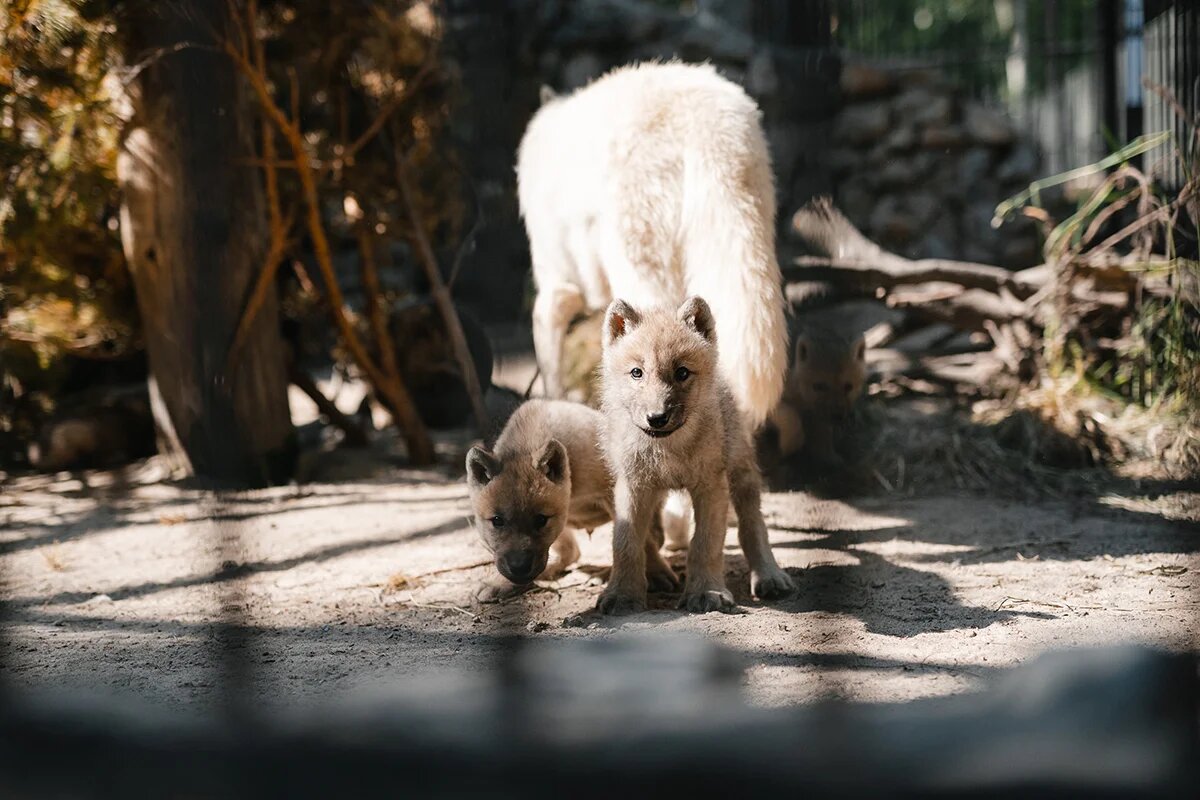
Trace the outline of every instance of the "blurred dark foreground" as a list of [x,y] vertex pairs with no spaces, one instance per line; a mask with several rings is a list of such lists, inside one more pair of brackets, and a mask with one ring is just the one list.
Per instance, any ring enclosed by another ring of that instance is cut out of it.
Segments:
[[741,666],[733,655],[701,639],[661,636],[598,641],[516,640],[495,671],[410,681],[393,689],[377,688],[320,708],[269,719],[254,716],[254,705],[240,698],[234,714],[222,717],[183,716],[113,698],[23,695],[10,700],[0,715],[0,794],[7,798],[62,797],[264,797],[456,796],[524,797],[761,796],[766,792],[809,797],[1194,797],[1200,780],[1197,661],[1194,657],[1130,648],[1052,653],[1003,674],[980,693],[891,705],[827,703],[802,709],[751,709],[740,696]]

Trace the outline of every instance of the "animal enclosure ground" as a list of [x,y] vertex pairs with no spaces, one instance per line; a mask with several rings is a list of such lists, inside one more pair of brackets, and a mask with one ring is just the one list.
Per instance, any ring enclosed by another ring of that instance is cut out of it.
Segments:
[[1200,495],[1174,489],[1152,498],[1131,493],[1032,503],[948,493],[829,500],[799,492],[766,494],[765,512],[778,558],[802,587],[794,598],[765,606],[747,598],[747,569],[731,531],[726,550],[727,578],[745,613],[693,615],[671,609],[671,598],[652,598],[655,609],[632,617],[605,619],[591,612],[610,558],[608,526],[583,541],[582,564],[559,581],[504,604],[471,608],[471,590],[486,572],[486,554],[466,524],[466,488],[456,474],[406,471],[373,451],[373,475],[222,496],[146,479],[150,464],[121,481],[106,473],[9,479],[0,496],[0,560],[7,606],[6,678],[23,687],[93,687],[132,692],[169,704],[196,705],[219,697],[222,675],[216,655],[224,618],[242,622],[251,636],[238,646],[263,701],[292,705],[379,680],[450,669],[488,670],[513,632],[542,637],[604,637],[631,630],[700,632],[743,655],[748,697],[765,706],[803,703],[830,694],[876,701],[955,693],[1046,648],[1139,641],[1174,649],[1196,649],[1200,642]]

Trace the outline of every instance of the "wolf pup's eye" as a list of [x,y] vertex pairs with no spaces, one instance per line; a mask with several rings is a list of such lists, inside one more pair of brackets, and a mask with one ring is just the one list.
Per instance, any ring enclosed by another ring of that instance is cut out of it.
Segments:
[[643,376],[643,369],[635,367],[630,372],[631,377],[636,380],[640,380]]
[[688,379],[691,374],[690,370],[684,366],[680,366],[675,370],[674,377],[677,382],[682,382]]
[[536,529],[540,529],[544,527],[548,521],[549,517],[542,514],[538,514],[533,517],[533,524]]
[[499,529],[505,527],[506,521],[504,517],[500,515],[496,515],[488,519],[494,528]]

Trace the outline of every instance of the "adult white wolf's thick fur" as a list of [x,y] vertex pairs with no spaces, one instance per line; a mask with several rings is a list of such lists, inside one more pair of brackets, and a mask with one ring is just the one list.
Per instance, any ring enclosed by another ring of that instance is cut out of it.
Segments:
[[720,346],[719,366],[744,417],[754,426],[761,424],[780,399],[787,365],[787,343],[781,277],[775,254],[775,200],[770,159],[756,104],[741,88],[722,78],[709,66],[668,63],[621,67],[569,96],[550,100],[533,117],[521,143],[518,161],[519,199],[529,237],[537,295],[533,315],[535,347],[548,396],[562,396],[560,363],[563,337],[572,317],[586,309],[602,309],[615,297],[643,306],[676,305],[692,294],[703,297],[713,309]]

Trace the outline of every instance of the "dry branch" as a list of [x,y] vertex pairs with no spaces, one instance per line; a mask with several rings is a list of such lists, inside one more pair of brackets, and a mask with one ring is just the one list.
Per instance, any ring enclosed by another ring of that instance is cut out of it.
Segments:
[[360,222],[357,229],[363,287],[365,298],[365,308],[380,358],[382,368],[390,378],[398,376],[399,372],[393,339],[388,325],[388,317],[375,260],[374,241],[367,226]]
[[461,323],[453,304],[450,293],[440,271],[419,212],[414,189],[407,168],[404,155],[396,150],[394,154],[396,178],[409,219],[416,251],[430,285],[431,294],[443,319],[460,372],[463,383],[471,402],[478,429],[481,433],[488,429],[488,416],[480,383]]
[[[306,224],[318,267],[325,281],[331,315],[351,355],[380,395],[400,427],[407,443],[410,460],[418,466],[433,463],[435,456],[432,441],[417,411],[410,395],[399,376],[388,376],[371,359],[349,318],[333,264],[328,241],[321,216],[320,200],[307,146],[298,119],[289,118],[275,102],[268,87],[265,74],[228,39],[222,39],[222,48],[248,81],[263,112],[287,143],[297,166],[296,173],[301,185],[306,211]],[[248,5],[248,31],[257,30],[255,5]]]
[[967,288],[998,292],[1003,288],[1022,300],[1036,292],[1041,287],[1019,278],[1019,274],[997,266],[940,259],[910,260],[884,250],[869,240],[824,197],[808,204],[793,216],[793,230],[809,244],[826,256],[805,256],[795,259],[792,266],[784,269],[785,278],[799,281],[846,280],[887,288],[895,286],[942,281],[955,283]]
[[323,417],[330,423],[344,432],[346,444],[357,447],[364,446],[368,443],[367,435],[363,429],[345,414],[321,392],[315,381],[301,368],[293,362],[289,364],[288,374],[290,382],[303,391],[314,403]]

